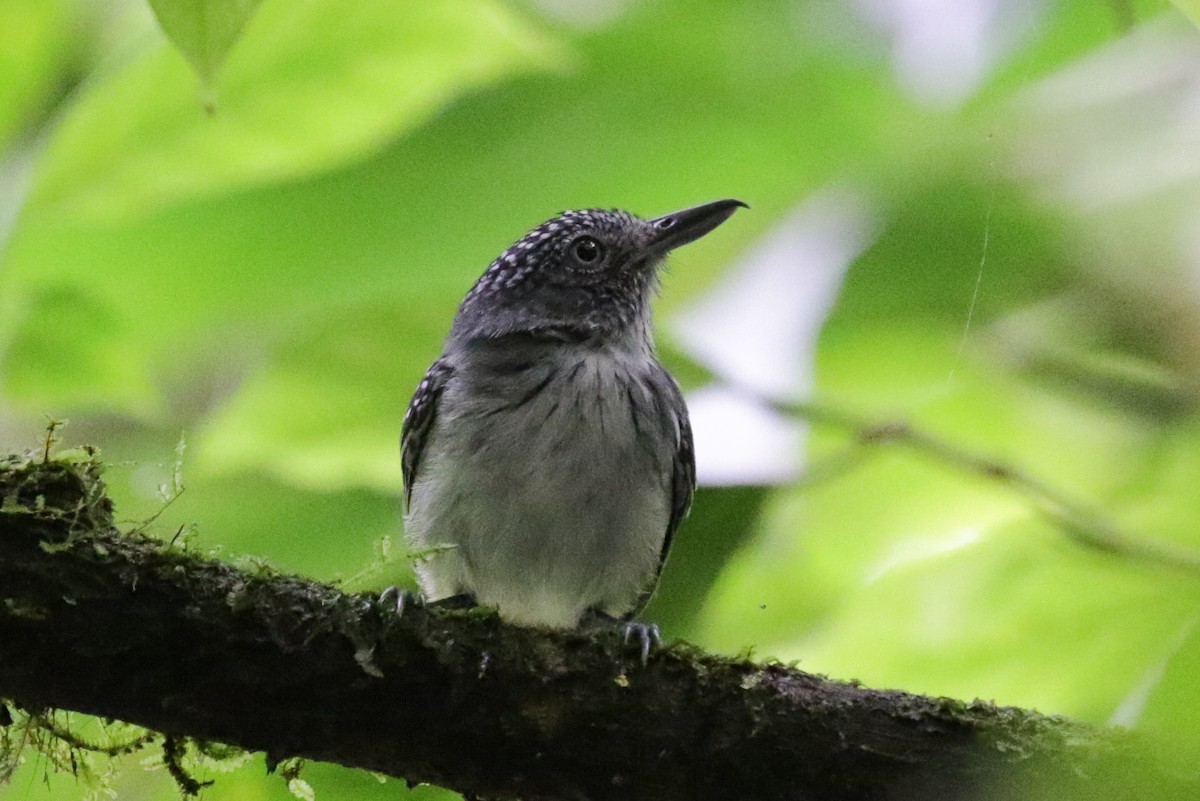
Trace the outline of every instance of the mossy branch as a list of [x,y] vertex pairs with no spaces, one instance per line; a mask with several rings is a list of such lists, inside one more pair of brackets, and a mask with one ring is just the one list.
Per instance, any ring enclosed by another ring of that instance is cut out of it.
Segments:
[[645,668],[614,632],[544,633],[505,626],[494,615],[411,608],[400,619],[372,600],[294,576],[257,574],[182,551],[146,536],[118,532],[96,461],[0,460],[0,696],[28,709],[66,708],[135,723],[165,733],[174,744],[183,736],[265,751],[271,764],[292,756],[324,760],[446,786],[474,796],[538,799],[754,799],[1009,798],[1032,788],[1056,798],[1122,798],[1149,782],[1155,798],[1200,798],[1200,779],[1174,776],[1146,754],[1136,737],[1017,709],[862,688],[781,666],[717,657],[680,644],[654,654]]

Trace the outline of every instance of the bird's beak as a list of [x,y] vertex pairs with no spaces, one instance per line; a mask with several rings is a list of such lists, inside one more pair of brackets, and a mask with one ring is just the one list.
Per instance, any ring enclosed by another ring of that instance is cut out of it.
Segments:
[[664,254],[669,251],[694,241],[710,232],[730,217],[738,207],[749,208],[747,204],[739,200],[725,199],[693,207],[662,216],[649,222],[656,231],[647,247],[659,254]]

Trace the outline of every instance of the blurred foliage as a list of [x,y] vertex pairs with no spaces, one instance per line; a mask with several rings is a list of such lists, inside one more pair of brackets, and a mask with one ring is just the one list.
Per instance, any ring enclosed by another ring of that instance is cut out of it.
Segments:
[[[153,524],[163,538],[184,532],[193,545],[365,588],[411,579],[400,547],[398,419],[471,280],[517,235],[563,207],[619,206],[650,215],[715,197],[740,196],[754,208],[676,257],[659,305],[667,360],[692,389],[724,379],[702,354],[671,340],[670,319],[703,298],[723,272],[807,198],[830,186],[849,188],[869,209],[877,233],[848,268],[815,347],[815,393],[823,403],[884,423],[899,419],[1023,470],[1100,513],[1121,534],[1200,550],[1200,325],[1199,46],[1196,3],[1059,0],[931,4],[888,2],[506,2],[224,2],[151,3],[128,0],[99,8],[82,0],[6,0],[0,16],[0,441],[10,450],[34,445],[45,413],[74,419],[65,438],[102,447],[122,516],[136,522],[161,509],[181,429],[191,443],[182,467],[186,489]],[[1197,624],[1200,577],[1186,567],[1141,562],[1083,547],[1022,494],[991,476],[896,444],[863,445],[865,431],[814,420],[805,447],[806,478],[789,486],[702,488],[649,613],[669,632],[717,649],[801,659],[803,667],[877,685],[1032,706],[1089,720],[1143,726],[1200,752]],[[319,797],[445,797],[324,765],[304,773]],[[206,799],[291,797],[258,763],[204,791]],[[85,790],[26,765],[15,779],[27,797],[76,798]],[[170,780],[130,769],[116,781],[123,798],[161,797]]]
[[1194,22],[1200,24],[1200,3],[1195,0],[1173,0],[1174,4],[1190,18]]

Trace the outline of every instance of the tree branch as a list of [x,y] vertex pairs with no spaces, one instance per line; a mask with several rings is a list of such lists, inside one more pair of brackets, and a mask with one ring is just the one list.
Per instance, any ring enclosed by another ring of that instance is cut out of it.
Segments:
[[300,756],[379,771],[415,782],[432,782],[474,795],[550,799],[835,799],[1011,797],[1033,786],[1061,798],[1116,798],[1150,780],[1156,797],[1197,797],[1200,781],[1174,776],[1143,755],[1136,737],[1017,709],[867,689],[814,676],[785,666],[716,657],[679,644],[653,655],[647,667],[610,631],[543,633],[504,625],[491,613],[412,608],[399,618],[371,600],[294,576],[251,573],[116,529],[96,461],[25,461],[14,457],[0,463],[0,694],[27,709],[65,708],[124,720],[165,732],[265,751],[272,760]]
[[1123,530],[1102,511],[1076,498],[1016,465],[991,455],[977,452],[900,420],[879,421],[815,401],[777,401],[743,389],[746,396],[784,415],[803,418],[814,424],[831,426],[852,435],[854,439],[844,452],[829,458],[828,463],[818,463],[807,481],[818,481],[841,475],[859,466],[881,446],[900,445],[947,466],[1009,488],[1024,497],[1034,509],[1072,541],[1080,546],[1134,560],[1200,576],[1200,553],[1181,544]]

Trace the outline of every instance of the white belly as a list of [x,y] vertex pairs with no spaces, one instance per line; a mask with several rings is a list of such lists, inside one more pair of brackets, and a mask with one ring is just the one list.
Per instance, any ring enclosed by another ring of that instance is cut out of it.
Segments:
[[417,563],[424,595],[431,600],[469,592],[482,604],[495,606],[512,623],[559,628],[574,626],[591,607],[615,616],[631,611],[656,574],[670,513],[670,454],[646,447],[646,426],[659,427],[662,438],[669,435],[658,418],[647,418],[645,401],[636,420],[628,392],[648,399],[646,384],[631,375],[620,355],[609,351],[591,351],[571,362],[542,365],[545,386],[524,403],[502,402],[451,382],[440,406],[439,414],[424,453],[406,520],[406,533],[415,548],[450,547]]

